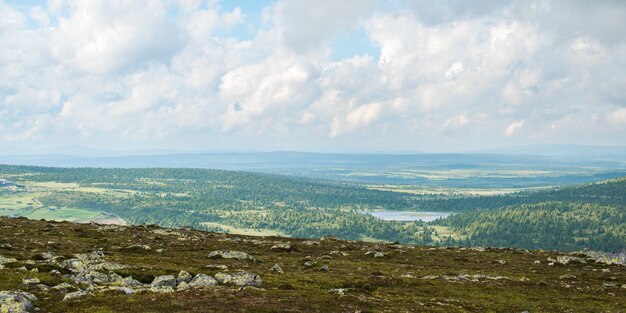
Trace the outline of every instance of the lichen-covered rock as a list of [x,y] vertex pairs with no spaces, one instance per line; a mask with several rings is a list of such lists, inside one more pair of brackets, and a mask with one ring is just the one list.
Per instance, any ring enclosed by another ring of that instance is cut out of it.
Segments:
[[270,251],[285,252],[289,252],[294,250],[290,242],[281,242],[277,243],[270,248]]
[[38,258],[42,260],[48,260],[46,261],[53,260],[58,257],[56,255],[54,252],[44,252],[40,254],[39,253]]
[[333,294],[344,295],[346,294],[347,290],[346,288],[332,288],[334,289],[329,289],[328,292]]
[[558,256],[556,261],[561,264],[566,265],[572,263],[572,264],[577,263],[582,264],[586,264],[587,262],[583,259],[579,257],[569,256]]
[[377,251],[369,251],[364,254],[366,255],[373,255],[373,257],[378,258],[382,258],[387,256],[387,254],[383,252]]
[[136,293],[136,290],[128,287],[114,286],[109,286],[111,287],[107,287],[100,290],[100,292],[116,292],[128,295]]
[[268,271],[273,272],[279,274],[283,274],[284,272],[280,266],[278,265],[280,264],[274,264],[274,266]]
[[221,264],[216,264],[218,265],[212,264],[205,266],[207,269],[216,270],[228,271],[228,266]]
[[34,302],[38,300],[33,294],[19,290],[14,291],[0,291],[0,313],[22,313],[34,311],[35,307]]
[[80,290],[78,291],[69,293],[64,296],[63,301],[69,301],[81,298],[86,296],[90,294],[90,293],[84,290]]
[[39,282],[41,281],[37,278],[23,278],[22,281],[23,284],[28,285],[33,285],[41,283]]
[[164,287],[175,288],[176,286],[176,278],[172,275],[162,275],[154,278],[153,282],[151,283],[151,287],[156,288],[160,288]]
[[236,259],[240,261],[249,260],[253,261],[256,259],[247,253],[239,251],[225,250],[216,250],[218,251],[213,251],[209,253],[208,258],[211,259],[218,259],[222,258],[227,259]]
[[219,283],[220,284],[228,284],[231,282],[232,278],[230,274],[221,272],[216,274],[215,273],[214,277]]
[[561,279],[576,279],[577,277],[575,275],[571,274],[563,274],[565,275],[561,275],[560,278]]
[[341,251],[334,250],[329,253],[332,255],[338,255],[342,256],[346,257],[344,256],[349,256],[349,254],[345,252]]
[[14,258],[8,258],[1,255],[0,256],[0,265],[2,265],[10,263],[16,262],[18,261]]
[[193,277],[190,273],[181,270],[178,274],[177,278],[176,280],[178,284],[182,282],[184,282],[189,283],[193,278]]
[[69,289],[73,289],[76,287],[68,283],[64,282],[62,283],[57,285],[50,288],[52,290],[60,291],[64,291]]
[[262,285],[262,281],[260,276],[254,273],[249,272],[245,271],[241,271],[243,272],[239,272],[231,274],[230,275],[231,278],[229,283],[233,285],[240,286],[260,286]]
[[188,284],[189,287],[203,287],[214,286],[218,284],[218,281],[212,277],[208,275],[200,273],[195,276]]
[[122,279],[117,281],[112,284],[114,285],[124,287],[129,287],[133,288],[138,287],[142,287],[144,284],[139,281],[135,279],[131,276],[127,276]]
[[189,284],[187,282],[183,281],[181,282],[177,285],[177,290],[184,290],[189,288]]
[[577,252],[577,254],[583,254],[587,256],[587,259],[596,263],[600,263],[608,265],[626,265],[626,252],[616,253],[609,253],[598,251],[592,251],[588,250],[588,251]]
[[300,243],[303,245],[310,246],[316,245],[320,245],[320,242],[318,241],[311,240],[307,240]]

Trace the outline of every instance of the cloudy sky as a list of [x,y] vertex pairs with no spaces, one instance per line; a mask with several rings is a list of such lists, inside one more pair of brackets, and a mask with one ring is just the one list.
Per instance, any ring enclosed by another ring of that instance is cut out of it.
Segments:
[[523,1],[338,0],[218,1],[190,0],[0,0],[0,147],[44,147],[78,145],[110,149],[257,150],[350,151],[455,151],[543,143],[626,145],[626,1]]

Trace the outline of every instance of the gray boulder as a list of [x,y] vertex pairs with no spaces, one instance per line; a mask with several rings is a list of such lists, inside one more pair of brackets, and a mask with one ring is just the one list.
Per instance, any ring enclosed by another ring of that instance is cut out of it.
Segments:
[[221,272],[214,275],[215,279],[221,284],[228,284],[231,282],[232,278],[230,274]]
[[178,274],[178,275],[176,280],[179,285],[182,281],[183,282],[189,283],[193,278],[193,277],[190,273],[181,270]]
[[208,275],[200,273],[195,276],[188,284],[189,287],[203,287],[214,286],[218,284],[218,281],[212,277]]
[[41,281],[37,278],[23,278],[22,281],[23,284],[28,285],[33,285],[41,283],[39,282]]
[[2,265],[15,262],[18,261],[14,258],[8,258],[1,255],[0,256],[0,265]]
[[64,296],[63,301],[69,301],[78,299],[86,296],[89,295],[89,292],[82,290],[74,292],[70,293],[69,293]]
[[254,273],[249,272],[245,271],[241,271],[243,272],[239,272],[235,273],[229,275],[231,276],[230,284],[238,286],[253,286],[257,287],[262,285],[262,281],[260,276]]
[[582,264],[586,264],[587,262],[583,259],[579,257],[569,256],[558,256],[556,261],[561,264],[566,265],[572,263],[572,264],[577,263]]
[[34,302],[38,300],[33,294],[29,293],[19,290],[15,291],[0,291],[0,312],[21,313],[29,312],[33,311],[35,308]]
[[256,259],[247,253],[239,251],[223,250],[216,250],[218,251],[213,251],[209,253],[208,258],[211,259],[222,259],[220,258],[229,259],[235,259],[240,261],[249,260],[253,261]]
[[275,264],[269,271],[279,274],[283,274],[284,272],[280,266],[278,265],[280,264]]
[[164,288],[162,287],[175,288],[176,286],[176,278],[172,275],[162,275],[154,278],[153,282],[151,283],[151,287],[154,288]]
[[286,242],[280,242],[278,243],[277,243],[270,248],[270,251],[285,252],[289,252],[294,250],[294,249],[291,244],[292,243]]

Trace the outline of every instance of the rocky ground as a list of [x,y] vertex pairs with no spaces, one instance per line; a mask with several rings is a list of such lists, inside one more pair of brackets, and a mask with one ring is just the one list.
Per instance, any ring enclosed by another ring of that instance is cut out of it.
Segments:
[[84,224],[0,218],[0,312],[320,312],[626,312],[626,268],[623,257],[592,252],[565,254],[552,251],[530,251],[510,249],[417,247],[404,245],[345,241],[329,238],[314,240],[268,237],[264,238],[218,234],[186,229],[166,229],[155,227]]

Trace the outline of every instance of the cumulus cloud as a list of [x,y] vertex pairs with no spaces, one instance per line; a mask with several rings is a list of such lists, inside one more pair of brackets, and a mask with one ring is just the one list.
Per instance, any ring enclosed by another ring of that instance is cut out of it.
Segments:
[[[626,4],[622,1],[467,1],[463,0],[442,2],[422,1],[397,2],[385,0],[339,1],[286,1],[268,2],[253,37],[239,38],[240,28],[255,24],[246,19],[260,13],[248,11],[245,6],[225,9],[222,2],[211,0],[88,1],[54,0],[28,6],[0,2],[0,128],[3,142],[66,144],[70,142],[133,146],[144,142],[154,146],[199,145],[206,148],[220,148],[219,144],[244,142],[260,149],[297,145],[303,149],[338,146],[366,150],[406,150],[407,142],[416,144],[415,149],[467,148],[471,140],[473,148],[517,141],[626,144],[626,88],[626,35],[621,28],[626,16]],[[371,48],[339,60],[331,58],[335,35],[360,29],[371,43]]]
[[524,120],[520,121],[517,121],[512,123],[506,128],[505,133],[506,136],[512,136],[520,129],[524,126],[525,122]]

